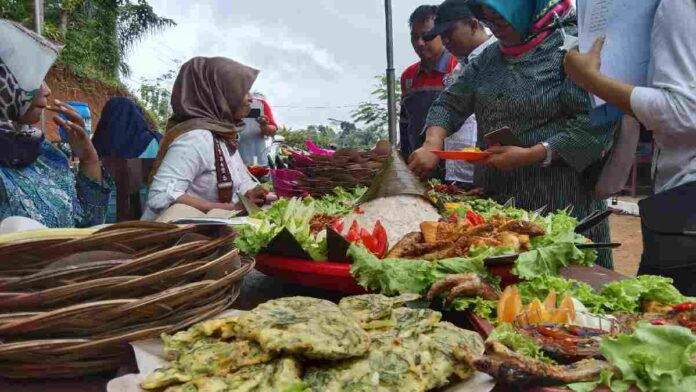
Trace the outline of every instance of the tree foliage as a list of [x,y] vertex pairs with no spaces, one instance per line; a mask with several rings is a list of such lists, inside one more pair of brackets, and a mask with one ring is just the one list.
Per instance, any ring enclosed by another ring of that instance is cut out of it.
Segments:
[[[283,127],[277,132],[285,138],[285,143],[295,148],[305,148],[305,141],[310,139],[317,145],[323,148],[346,147],[365,149],[372,148],[379,140],[388,139],[388,110],[387,97],[388,93],[386,76],[375,76],[377,81],[371,94],[372,99],[359,104],[358,108],[351,113],[351,121],[331,119],[332,126],[338,127],[338,131],[329,126],[308,126],[307,129],[295,130]],[[400,99],[400,89],[397,83],[396,98],[398,103]]]
[[[119,83],[119,72],[125,76],[129,75],[125,59],[129,49],[149,33],[157,32],[163,28],[174,25],[172,20],[157,16],[146,0],[44,0],[44,23],[43,34],[52,40],[61,42],[65,45],[59,60],[79,75],[108,82]],[[0,0],[0,17],[20,22],[29,28],[33,27],[33,0]]]
[[140,100],[147,111],[149,111],[156,120],[156,124],[159,130],[165,131],[167,123],[172,114],[171,103],[171,90],[174,79],[177,75],[179,63],[177,62],[177,69],[171,69],[167,72],[153,80],[143,80],[138,91]]
[[311,140],[318,146],[322,148],[334,148],[337,136],[337,132],[330,126],[322,125],[309,125],[306,129],[300,130],[296,130],[286,127],[279,128],[277,134],[285,138],[284,144],[297,149],[306,149],[306,140]]

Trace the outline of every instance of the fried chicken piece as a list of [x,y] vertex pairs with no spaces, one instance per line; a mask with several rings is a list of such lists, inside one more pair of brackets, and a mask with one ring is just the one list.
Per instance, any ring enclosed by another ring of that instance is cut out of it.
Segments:
[[499,231],[508,231],[513,232],[519,234],[524,234],[530,237],[534,237],[541,236],[546,234],[544,229],[533,223],[528,221],[519,220],[516,220],[506,223],[498,228]]
[[499,298],[498,293],[491,285],[484,281],[475,273],[466,273],[462,274],[450,275],[439,281],[434,283],[427,294],[427,298],[431,300],[436,296],[449,290],[447,301],[451,302],[458,297],[469,297],[480,296],[488,300],[494,300]]
[[568,365],[554,365],[545,363],[538,360],[526,357],[516,353],[497,341],[487,341],[485,345],[487,355],[477,356],[463,350],[457,350],[455,354],[459,360],[469,364],[478,370],[486,373],[503,383],[518,385],[534,384],[539,385],[564,385],[572,383],[593,381],[597,379],[601,371],[613,368],[607,362],[591,359],[585,360]]
[[494,237],[474,236],[468,238],[469,246],[484,247],[498,247],[502,245],[502,242],[498,239]]
[[422,239],[422,234],[419,232],[413,232],[404,236],[389,252],[386,256],[386,258],[406,258],[410,255],[414,253],[417,245],[421,243]]
[[501,245],[506,247],[513,248],[514,252],[518,252],[521,248],[521,242],[518,234],[508,231],[498,233],[497,237],[501,243]]

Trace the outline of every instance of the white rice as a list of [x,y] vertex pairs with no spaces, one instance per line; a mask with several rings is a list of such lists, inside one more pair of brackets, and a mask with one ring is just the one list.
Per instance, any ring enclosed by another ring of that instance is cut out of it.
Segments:
[[359,226],[367,229],[371,231],[378,219],[386,230],[389,242],[390,249],[408,233],[420,231],[420,223],[426,221],[436,221],[441,217],[434,206],[421,197],[403,195],[380,198],[360,205],[361,214],[350,214],[344,220],[344,234],[346,234],[354,221],[357,221]]

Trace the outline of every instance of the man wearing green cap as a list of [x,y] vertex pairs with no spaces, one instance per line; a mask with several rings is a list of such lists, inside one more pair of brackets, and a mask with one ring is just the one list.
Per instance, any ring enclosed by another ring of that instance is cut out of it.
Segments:
[[[433,30],[423,35],[426,41],[432,40],[439,36],[447,50],[458,58],[460,63],[445,81],[446,86],[453,84],[464,71],[464,67],[474,59],[490,45],[497,41],[495,37],[489,36],[484,27],[475,16],[469,5],[467,0],[447,0],[438,7]],[[445,140],[445,150],[459,150],[464,147],[476,145],[477,137],[477,126],[475,116],[471,115],[464,123],[459,130]],[[473,188],[474,165],[461,161],[447,161],[445,180],[449,182],[456,182],[465,189]]]

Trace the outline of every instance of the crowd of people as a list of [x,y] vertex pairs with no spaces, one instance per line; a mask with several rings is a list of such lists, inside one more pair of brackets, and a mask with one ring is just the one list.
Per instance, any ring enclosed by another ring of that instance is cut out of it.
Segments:
[[[696,51],[693,44],[696,5],[693,1],[661,0],[652,28],[650,76],[647,86],[633,86],[603,75],[600,70],[601,38],[588,53],[562,49],[568,36],[578,35],[576,14],[571,0],[447,0],[438,6],[422,5],[409,18],[412,46],[420,60],[406,69],[401,76],[400,151],[412,171],[421,178],[439,178],[469,188],[476,186],[499,198],[514,197],[519,208],[536,209],[545,204],[551,211],[573,206],[573,214],[580,218],[608,208],[595,189],[621,133],[638,131],[625,125],[636,120],[653,133],[657,150],[654,176],[656,197],[645,202],[655,217],[675,215],[675,204],[696,219],[696,208],[684,201],[696,197]],[[247,171],[247,165],[267,165],[266,146],[278,129],[267,101],[250,93],[259,71],[230,59],[196,57],[182,65],[174,85],[171,100],[173,114],[162,137],[148,122],[139,105],[129,98],[113,98],[105,107],[93,138],[87,135],[83,118],[70,106],[52,98],[48,85],[32,92],[20,85],[11,68],[0,62],[0,218],[23,215],[49,227],[93,226],[103,223],[114,184],[99,162],[102,157],[155,158],[143,220],[154,220],[174,204],[184,204],[205,212],[213,209],[242,210],[240,195],[262,204],[267,194]],[[672,276],[686,293],[692,292],[696,250],[676,249],[681,258],[665,265],[658,243],[647,239],[641,271]],[[44,110],[64,115],[53,119],[66,132],[71,157],[56,149],[35,126]],[[474,144],[492,154],[479,164],[441,161],[431,150],[456,149]],[[591,93],[624,113],[624,118],[608,116],[598,119],[591,116]],[[516,145],[489,144],[484,135],[507,127],[518,141]],[[606,222],[589,233],[595,242],[609,242],[609,228]],[[682,219],[676,233],[694,232],[693,219]],[[611,252],[602,251],[598,263],[612,269]],[[643,216],[644,233],[653,223]],[[70,157],[80,164],[73,171]]]

